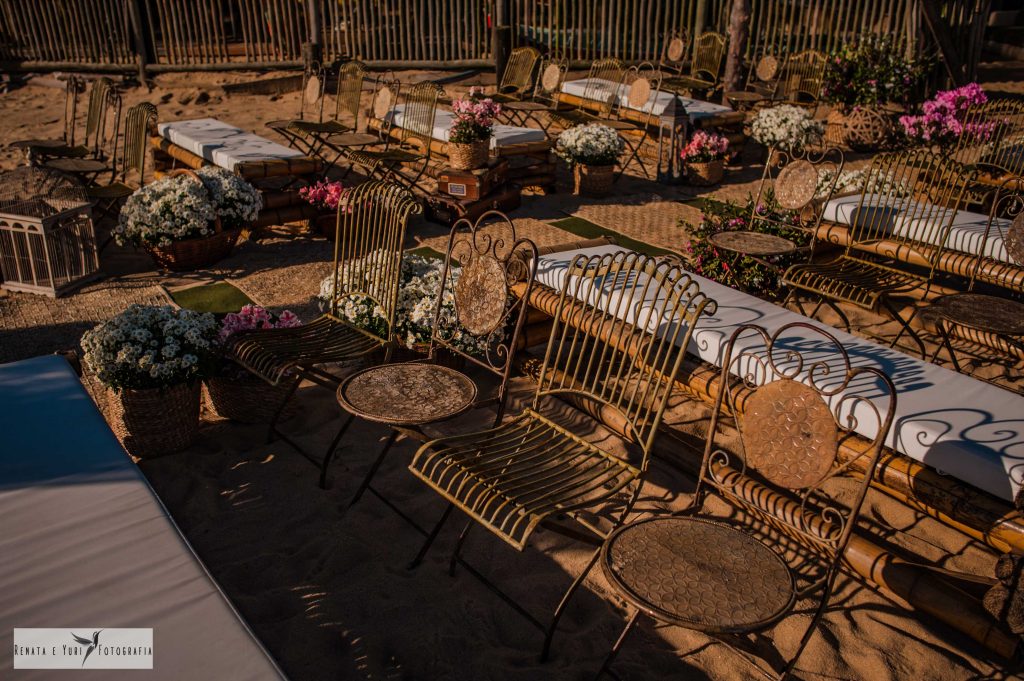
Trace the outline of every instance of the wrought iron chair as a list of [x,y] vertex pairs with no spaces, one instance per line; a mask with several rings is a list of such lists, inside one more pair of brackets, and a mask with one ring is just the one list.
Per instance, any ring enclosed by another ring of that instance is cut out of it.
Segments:
[[288,145],[304,153],[311,153],[311,143],[303,129],[292,127],[298,124],[320,125],[323,121],[324,101],[327,81],[337,72],[337,63],[326,64],[313,60],[305,60],[297,118],[268,121],[265,125],[285,138]]
[[[48,150],[52,150],[55,154],[64,153],[79,153],[71,151],[76,149],[75,139],[79,96],[85,89],[85,81],[80,77],[72,74],[67,77],[65,88],[65,96],[64,115],[62,136],[58,138],[44,139],[27,139],[14,141],[8,144],[8,148],[21,150],[31,165],[36,165],[40,156],[46,158]],[[84,155],[88,153],[88,149],[83,149],[79,151]]]
[[[519,551],[523,550],[539,525],[595,545],[628,516],[639,494],[648,466],[651,449],[686,347],[700,315],[714,311],[714,303],[700,292],[692,276],[676,264],[660,263],[641,253],[620,251],[611,254],[575,257],[566,274],[532,406],[494,428],[432,440],[419,448],[410,467],[413,474],[470,518],[456,545],[451,564],[453,569],[471,527],[478,523]],[[635,448],[636,457],[623,458],[567,429],[559,416],[561,399],[572,403]],[[554,631],[568,601],[586,575],[575,579],[546,626],[505,595],[505,600],[546,634],[542,655],[546,657]],[[488,583],[484,576],[470,568],[471,573]]]
[[[86,185],[92,184],[98,176],[107,171],[112,172],[115,165],[122,110],[122,98],[108,79],[102,79],[93,86],[90,98],[84,144],[65,149],[45,149],[46,160],[41,161],[43,166],[78,177]],[[106,87],[101,84],[102,80],[107,80]],[[37,159],[42,155],[35,152]]]
[[489,97],[502,104],[521,101],[529,96],[534,86],[533,74],[541,57],[540,53],[535,47],[523,46],[512,49],[504,72],[496,92]]
[[[310,141],[312,153],[322,158],[329,167],[333,165],[344,155],[337,147],[344,142],[344,146],[349,146],[357,138],[367,145],[367,134],[359,132],[359,123],[362,91],[366,73],[366,67],[361,61],[349,60],[338,67],[338,81],[335,99],[334,117],[315,125],[312,121],[299,121],[292,124],[291,129],[307,137]],[[325,148],[331,149],[333,155],[329,160],[325,155]],[[342,140],[342,135],[349,135],[349,140]],[[334,140],[330,145],[327,140]]]
[[[348,415],[328,453],[330,457],[354,416],[391,426],[391,434],[349,504],[356,504],[368,490],[426,535],[427,532],[370,484],[399,435],[427,443],[431,439],[427,427],[473,410],[494,407],[493,427],[497,427],[504,416],[513,361],[528,308],[527,302],[537,268],[537,250],[533,242],[517,237],[513,222],[502,213],[491,211],[481,216],[475,224],[464,218],[455,223],[451,232],[438,295],[428,357],[425,361],[373,367],[349,376],[338,389],[338,400]],[[479,398],[476,383],[463,372],[437,364],[440,353],[454,356],[496,378],[499,384],[488,394]],[[511,284],[525,283],[526,295],[518,297],[510,293]]]
[[[922,357],[926,357],[925,344],[909,324],[917,313],[917,307],[908,317],[901,314],[894,303],[894,298],[906,298],[913,293],[927,299],[937,263],[944,250],[958,207],[962,204],[971,174],[956,162],[925,150],[884,154],[873,160],[857,209],[852,214],[847,247],[841,256],[829,262],[797,264],[790,267],[783,276],[783,282],[790,290],[784,303],[795,302],[800,312],[806,315],[798,295],[809,294],[817,298],[811,317],[824,305],[836,312],[848,331],[851,323],[837,303],[845,302],[873,312],[887,314],[902,327],[889,346],[893,347],[906,332],[917,345]],[[911,270],[908,265],[918,266],[922,271]]]
[[689,38],[688,32],[684,29],[667,32],[658,65],[658,69],[669,75],[665,77],[684,76]]
[[707,94],[717,89],[720,85],[721,70],[727,41],[726,37],[716,32],[704,32],[697,39],[689,75],[666,79],[664,83],[666,88],[681,92]]
[[619,102],[613,107],[608,118],[597,119],[603,124],[615,129],[625,144],[628,154],[621,163],[617,177],[621,177],[628,165],[635,160],[640,166],[646,178],[651,179],[651,174],[640,153],[644,144],[650,137],[651,129],[656,130],[658,135],[659,153],[655,160],[655,174],[660,163],[661,139],[660,116],[655,110],[661,90],[662,72],[651,64],[643,63],[626,70],[621,80],[622,85],[628,89],[625,103]]
[[1024,102],[1005,99],[994,99],[971,108],[965,118],[962,132],[953,151],[953,157],[962,163],[972,166],[978,170],[976,186],[972,187],[968,199],[969,203],[980,205],[993,196],[992,189],[1001,187],[1008,181],[1017,183],[1018,188],[1024,189]]
[[[385,147],[381,151],[358,149],[348,152],[347,159],[353,164],[364,168],[377,177],[398,181],[413,191],[420,190],[417,184],[428,168],[431,160],[431,146],[437,101],[444,90],[434,82],[427,81],[413,85],[409,90],[401,109],[395,107],[383,113],[381,119],[385,136]],[[398,143],[393,142],[389,133],[393,129],[398,129]],[[402,167],[415,167],[410,174],[402,173]],[[383,100],[377,100],[374,107],[383,105]],[[398,119],[399,111],[402,117],[400,125]]]
[[96,213],[95,221],[97,225],[103,217],[109,215],[116,215],[122,201],[143,185],[144,180],[149,137],[155,132],[157,117],[157,109],[152,103],[144,102],[130,107],[125,117],[123,151],[119,170],[115,161],[109,184],[88,186],[86,190],[88,197],[96,202],[94,209]]
[[805,50],[787,57],[773,95],[772,100],[813,109],[819,104],[826,65],[826,56],[817,50]]
[[[827,609],[852,531],[856,526],[872,476],[839,483],[852,466],[837,459],[839,439],[854,427],[876,429],[870,444],[856,459],[857,466],[873,471],[890,429],[897,399],[893,381],[879,369],[850,359],[839,340],[817,326],[796,322],[769,333],[761,327],[745,324],[734,331],[725,349],[714,411],[696,490],[689,506],[677,514],[650,517],[617,528],[601,548],[601,567],[612,589],[635,609],[597,676],[605,673],[642,615],[656,622],[699,631],[717,639],[769,677],[789,677]],[[798,645],[781,670],[752,649],[746,635],[764,633],[792,615],[798,602],[807,602],[813,613]],[[742,451],[723,450],[720,440],[731,431],[727,415],[733,416]]]
[[583,91],[580,105],[572,108],[561,109],[549,112],[549,118],[563,129],[607,119],[619,102],[620,88],[626,71],[620,59],[606,58],[595,60],[591,65]]
[[[360,130],[358,109],[360,101],[359,95],[350,96],[349,102],[357,108],[352,110],[354,128],[347,132],[339,132],[322,135],[318,138],[325,150],[330,149],[335,155],[329,165],[336,165],[341,158],[348,159],[354,153],[371,146],[380,144],[386,140],[381,133],[367,131],[365,123]],[[363,117],[367,118],[371,115],[386,123],[382,133],[388,132],[389,115],[397,102],[401,93],[402,85],[393,72],[384,72],[375,78],[369,113]],[[372,177],[376,168],[376,164],[367,167],[368,172]],[[350,163],[344,175],[348,174],[356,164]],[[361,157],[365,161],[367,157]]]
[[[400,278],[403,243],[409,216],[422,210],[420,203],[405,189],[393,183],[374,181],[357,185],[339,207],[334,258],[332,292],[328,312],[313,322],[295,328],[259,330],[233,335],[225,355],[271,385],[290,382],[290,387],[269,425],[268,441],[277,434],[321,469],[320,485],[325,488],[328,459],[318,460],[307,453],[293,440],[276,427],[280,418],[303,378],[334,391],[340,380],[320,365],[366,358],[382,350],[387,362],[394,345],[394,317]],[[384,330],[379,332],[358,328],[342,314],[346,302],[367,300],[376,304],[382,311]]]
[[724,92],[724,100],[738,110],[751,109],[771,100],[777,88],[780,70],[780,60],[775,54],[762,54],[748,71],[745,85],[742,90]]
[[567,61],[564,57],[550,56],[541,62],[538,78],[530,98],[503,104],[503,109],[511,123],[525,127],[531,120],[546,133],[553,123],[550,114],[562,108],[559,97],[567,71]]

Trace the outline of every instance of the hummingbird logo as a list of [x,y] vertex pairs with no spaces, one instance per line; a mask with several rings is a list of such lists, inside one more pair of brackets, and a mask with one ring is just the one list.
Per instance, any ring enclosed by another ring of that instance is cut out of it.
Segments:
[[99,633],[103,630],[93,631],[92,640],[78,635],[73,632],[70,633],[77,643],[87,647],[87,649],[82,664],[83,669],[86,661],[90,655],[98,646]]

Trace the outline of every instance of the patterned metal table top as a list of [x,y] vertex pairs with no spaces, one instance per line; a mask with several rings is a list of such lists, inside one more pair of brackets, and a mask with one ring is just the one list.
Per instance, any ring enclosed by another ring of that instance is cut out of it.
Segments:
[[796,250],[796,245],[790,240],[777,236],[756,232],[741,230],[720,232],[712,235],[708,238],[714,246],[729,251],[745,255],[765,257],[789,254]]
[[368,420],[393,425],[418,425],[435,422],[456,416],[469,408],[477,398],[476,384],[465,375],[448,367],[423,363],[402,363],[377,366],[357,372],[345,380],[337,389],[337,398],[342,409]]
[[646,519],[621,527],[610,535],[602,548],[601,562],[606,577],[631,603],[655,618],[692,629],[713,633],[752,631],[770,625],[788,612],[795,601],[794,581],[788,567],[778,554],[756,539],[732,526],[713,519],[669,516]]
[[951,323],[983,331],[1002,335],[1015,336],[1024,335],[1024,304],[1019,302],[995,296],[972,293],[959,293],[939,297],[931,304],[931,309]]

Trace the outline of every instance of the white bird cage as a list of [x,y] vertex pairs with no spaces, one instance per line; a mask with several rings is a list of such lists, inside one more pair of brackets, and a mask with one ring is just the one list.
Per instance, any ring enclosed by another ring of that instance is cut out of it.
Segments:
[[91,204],[84,189],[66,176],[39,168],[25,167],[0,176],[0,267],[3,277],[2,287],[7,290],[28,292],[58,297],[98,276],[99,266],[95,232],[91,214]]

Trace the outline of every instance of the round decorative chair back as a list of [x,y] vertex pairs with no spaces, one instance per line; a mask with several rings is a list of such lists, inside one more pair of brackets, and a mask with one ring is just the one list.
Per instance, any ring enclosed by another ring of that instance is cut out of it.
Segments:
[[628,101],[631,108],[642,110],[647,104],[650,98],[652,89],[650,81],[646,78],[640,77],[635,80],[631,83],[628,97]]
[[550,63],[544,70],[541,79],[541,84],[545,92],[555,92],[560,87],[562,76],[562,70],[558,64]]
[[376,118],[383,120],[393,108],[395,101],[395,94],[389,86],[385,85],[380,87],[374,99],[373,109],[373,113]]
[[755,74],[758,79],[763,82],[770,82],[778,75],[778,61],[775,56],[765,55],[758,60],[755,69]]
[[679,62],[683,59],[686,47],[686,43],[682,36],[674,36],[669,42],[666,51],[666,59],[672,62]]
[[1013,261],[1017,264],[1024,265],[1024,211],[1015,217],[1007,231],[1005,239],[1005,247],[1008,254]]
[[315,106],[321,99],[323,92],[323,86],[320,75],[313,73],[308,78],[303,95],[305,103],[310,106]]
[[775,181],[774,190],[775,197],[780,207],[789,210],[800,210],[809,204],[814,198],[819,182],[819,173],[817,168],[806,159],[798,159],[787,164],[779,173]]

